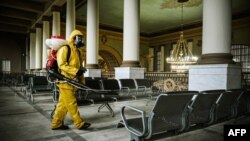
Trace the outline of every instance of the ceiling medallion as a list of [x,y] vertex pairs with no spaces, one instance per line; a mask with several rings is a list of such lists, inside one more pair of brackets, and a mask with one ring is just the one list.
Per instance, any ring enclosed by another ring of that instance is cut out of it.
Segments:
[[161,5],[161,9],[169,8],[167,9],[169,9],[181,7],[182,4],[182,2],[185,7],[196,7],[200,5],[201,5],[202,1],[203,0],[164,0],[164,1]]

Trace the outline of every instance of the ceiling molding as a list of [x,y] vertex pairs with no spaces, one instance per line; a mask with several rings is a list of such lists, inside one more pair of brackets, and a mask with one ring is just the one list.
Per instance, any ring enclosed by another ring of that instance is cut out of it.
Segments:
[[37,18],[37,14],[35,13],[24,11],[16,9],[11,8],[7,8],[3,7],[0,9],[0,15],[2,16],[11,17],[13,18],[26,20],[35,21],[33,20]]
[[42,13],[44,9],[44,6],[39,3],[30,1],[12,0],[1,0],[0,6],[4,6],[4,7],[17,9],[31,12]]
[[26,27],[18,26],[11,25],[7,24],[0,24],[0,31],[10,32],[14,33],[12,32],[16,33],[20,33],[24,34],[27,33],[27,28]]
[[27,27],[27,28],[31,26],[31,21],[27,20],[19,19],[8,17],[0,16],[0,23],[12,25],[23,26],[23,27]]
[[165,0],[161,5],[161,9],[166,9],[164,8],[169,9],[177,8],[181,7],[182,3],[184,7],[194,7],[198,6],[202,4],[202,0]]

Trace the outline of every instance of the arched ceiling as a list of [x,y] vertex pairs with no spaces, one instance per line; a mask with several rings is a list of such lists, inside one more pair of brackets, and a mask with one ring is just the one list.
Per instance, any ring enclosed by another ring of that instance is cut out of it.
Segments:
[[[42,15],[51,16],[50,9],[53,4],[60,6],[62,10],[61,13],[62,22],[64,22],[66,17],[65,10],[66,12],[65,0],[0,0],[0,31],[11,32],[24,33],[28,33],[31,28],[34,28],[35,23],[40,22],[40,24]],[[180,29],[181,21],[181,7],[177,0],[140,0],[140,30],[142,34],[146,35],[150,35],[160,33],[164,31],[176,29]],[[124,0],[99,0],[99,18],[100,28],[114,30],[122,32],[123,30],[123,4]],[[188,0],[190,1],[184,4],[184,26],[201,26],[202,18],[202,0]],[[244,16],[245,17],[250,17],[250,0],[232,0],[232,5],[233,17],[235,18]],[[76,0],[76,20],[78,25],[86,25],[87,5],[87,0]]]

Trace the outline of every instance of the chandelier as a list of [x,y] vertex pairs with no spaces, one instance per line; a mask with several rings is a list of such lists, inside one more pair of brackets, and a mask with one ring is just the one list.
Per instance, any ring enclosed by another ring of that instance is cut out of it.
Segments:
[[182,4],[181,9],[181,31],[179,40],[177,42],[176,47],[175,45],[169,57],[166,58],[167,63],[171,64],[171,71],[178,72],[184,72],[188,71],[188,69],[189,65],[193,64],[197,62],[198,58],[194,56],[193,55],[188,46],[187,42],[184,38],[183,31],[183,4],[185,1],[184,2],[179,0],[180,3]]

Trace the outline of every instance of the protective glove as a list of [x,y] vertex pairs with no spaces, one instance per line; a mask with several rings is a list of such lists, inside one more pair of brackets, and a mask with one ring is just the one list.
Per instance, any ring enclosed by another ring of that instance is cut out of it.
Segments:
[[85,73],[87,71],[85,67],[81,67],[80,69],[79,67],[78,73],[77,71],[76,76],[82,76],[84,72]]

